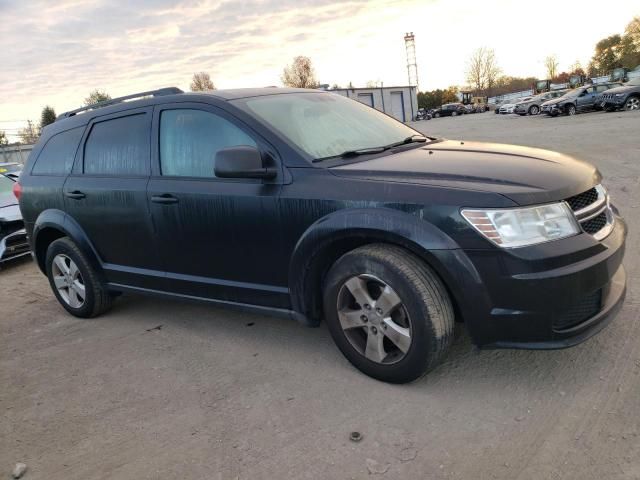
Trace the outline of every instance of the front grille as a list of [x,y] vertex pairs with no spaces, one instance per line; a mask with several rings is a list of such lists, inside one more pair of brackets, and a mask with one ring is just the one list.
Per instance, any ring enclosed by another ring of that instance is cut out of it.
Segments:
[[561,330],[573,327],[587,320],[595,315],[600,311],[602,303],[602,288],[590,294],[586,295],[568,309],[558,315],[554,320],[553,327],[556,330]]
[[577,211],[582,209],[590,205],[595,202],[598,198],[598,193],[595,187],[580,194],[573,196],[566,200],[568,204],[569,204],[573,211]]
[[606,212],[602,212],[602,213],[591,219],[586,221],[581,224],[583,229],[587,233],[592,234],[592,235],[598,232],[607,225],[607,217]]

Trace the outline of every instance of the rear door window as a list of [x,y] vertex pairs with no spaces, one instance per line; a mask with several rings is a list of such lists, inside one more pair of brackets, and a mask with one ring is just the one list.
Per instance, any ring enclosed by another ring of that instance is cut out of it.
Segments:
[[85,144],[84,153],[84,173],[93,175],[142,176],[148,175],[149,171],[150,147],[150,123],[146,113],[141,113],[98,122],[93,125]]
[[32,170],[32,175],[68,175],[71,171],[78,146],[85,127],[82,126],[56,134],[49,139],[40,153]]

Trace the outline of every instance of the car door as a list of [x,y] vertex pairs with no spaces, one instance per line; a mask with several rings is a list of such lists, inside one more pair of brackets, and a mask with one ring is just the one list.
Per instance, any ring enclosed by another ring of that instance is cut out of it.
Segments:
[[584,94],[578,97],[577,102],[577,108],[581,110],[590,109],[594,107],[595,99],[597,94],[595,86],[591,86],[584,89]]
[[144,288],[157,288],[162,285],[162,266],[154,249],[154,237],[146,195],[146,188],[150,173],[150,141],[152,108],[139,108],[93,119],[88,125],[83,136],[74,166],[63,187],[65,211],[73,221],[77,222],[88,237],[104,267],[108,280],[113,283]]
[[277,199],[282,181],[282,169],[275,180],[215,178],[214,169],[215,154],[219,149],[240,145],[254,146],[278,163],[274,149],[258,135],[225,111],[210,105],[197,103],[179,103],[156,107],[154,114],[154,158],[153,171],[148,188],[148,197],[160,252],[166,272],[166,289],[177,294],[234,302],[286,308],[290,305],[286,280],[287,265],[281,260],[280,221],[277,208]]

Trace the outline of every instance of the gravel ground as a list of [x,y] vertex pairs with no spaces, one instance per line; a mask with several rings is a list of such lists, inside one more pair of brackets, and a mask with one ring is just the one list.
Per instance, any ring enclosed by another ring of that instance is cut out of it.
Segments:
[[[81,321],[66,314],[56,303],[46,280],[30,260],[15,262],[0,272],[0,478],[7,478],[17,461],[27,463],[26,479],[251,479],[316,478],[543,479],[640,479],[640,276],[638,227],[640,200],[640,113],[595,113],[569,118],[499,116],[489,113],[419,122],[416,127],[425,132],[452,138],[506,142],[554,149],[592,161],[602,170],[613,197],[631,227],[625,263],[629,277],[627,301],[617,320],[600,334],[578,347],[561,351],[475,351],[462,327],[447,361],[423,380],[410,385],[392,386],[368,378],[351,367],[334,346],[326,328],[306,329],[290,321],[228,311],[203,305],[127,296],[120,298],[112,312],[98,319]],[[352,430],[364,435],[358,444],[348,440]]]

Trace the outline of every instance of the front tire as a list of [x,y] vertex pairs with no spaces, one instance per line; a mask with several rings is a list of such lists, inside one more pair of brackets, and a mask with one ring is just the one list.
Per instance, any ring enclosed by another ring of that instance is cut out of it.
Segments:
[[570,116],[574,116],[577,113],[576,106],[572,104],[571,104],[566,107],[566,114]]
[[631,96],[633,97],[628,98],[626,102],[625,101],[624,109],[627,111],[635,110],[639,110],[640,108],[640,97],[635,96]]
[[46,273],[55,296],[60,303],[68,312],[77,317],[84,318],[92,318],[108,310],[112,304],[112,297],[99,279],[97,273],[91,266],[86,257],[73,241],[67,237],[63,237],[52,242],[47,249],[46,260]]
[[451,116],[457,116],[457,111],[456,113],[455,111],[451,113]]
[[533,115],[538,115],[540,111],[538,106],[536,105],[534,105],[529,108],[529,115],[535,116]]
[[324,286],[324,310],[329,329],[338,347],[349,361],[365,374],[382,381],[393,383],[408,383],[423,376],[443,358],[453,340],[454,316],[452,304],[445,287],[433,270],[413,255],[398,247],[381,244],[375,244],[358,248],[342,256],[332,267],[327,275]]

